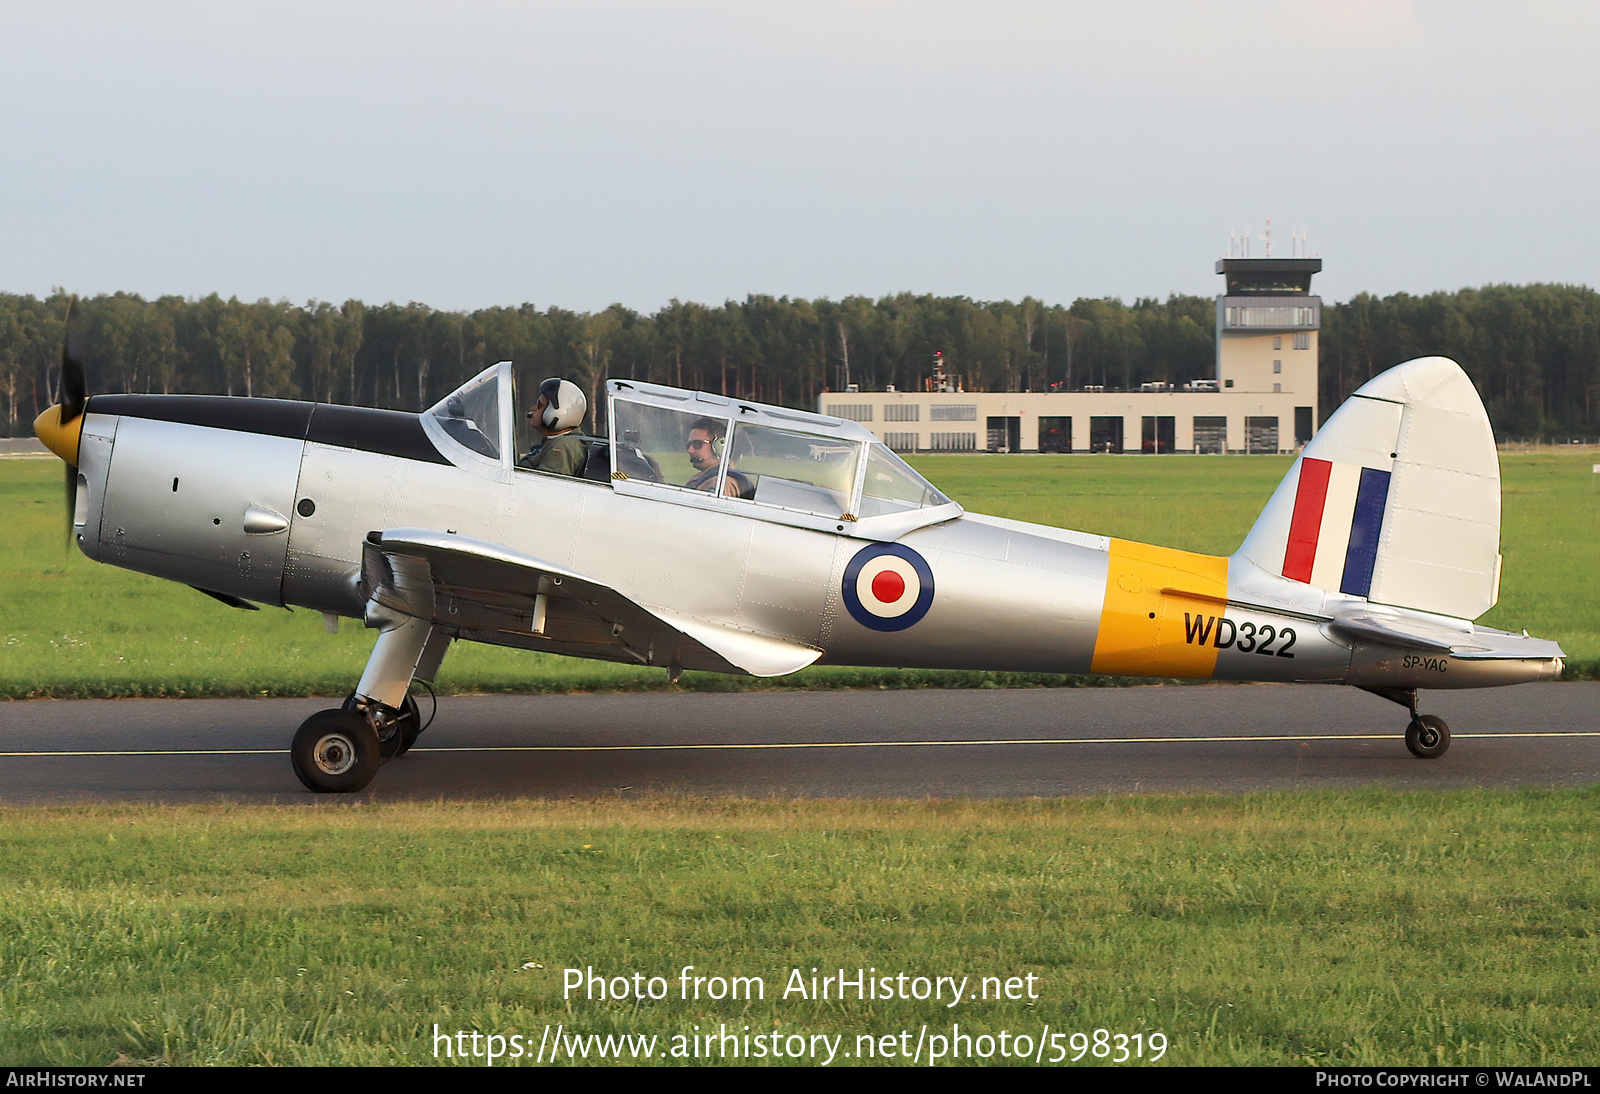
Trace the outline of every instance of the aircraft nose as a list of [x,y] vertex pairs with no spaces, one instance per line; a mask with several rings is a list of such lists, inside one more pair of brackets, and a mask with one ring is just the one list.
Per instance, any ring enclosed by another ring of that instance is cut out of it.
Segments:
[[35,434],[46,447],[69,465],[76,466],[83,420],[81,412],[63,426],[60,420],[63,408],[58,403],[43,411],[34,421]]

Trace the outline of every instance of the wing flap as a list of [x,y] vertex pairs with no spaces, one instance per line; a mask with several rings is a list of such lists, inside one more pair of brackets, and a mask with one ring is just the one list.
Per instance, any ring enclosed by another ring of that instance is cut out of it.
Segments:
[[650,607],[650,611],[670,625],[740,666],[748,674],[759,677],[770,677],[790,674],[808,666],[819,658],[821,651],[752,632],[719,626],[658,607]]
[[821,651],[766,635],[745,631],[635,601],[616,589],[584,575],[497,544],[429,529],[398,529],[370,533],[363,548],[362,595],[394,611],[421,618],[475,640],[593,658],[762,676],[786,675],[817,660]]

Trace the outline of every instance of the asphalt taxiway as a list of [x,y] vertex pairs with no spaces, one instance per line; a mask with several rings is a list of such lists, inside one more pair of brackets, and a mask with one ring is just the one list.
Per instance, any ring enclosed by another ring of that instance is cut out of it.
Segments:
[[[1405,709],[1357,690],[1340,687],[1267,685],[944,691],[843,691],[448,697],[411,754],[387,764],[357,800],[462,800],[517,797],[582,798],[660,794],[773,797],[986,798],[1180,792],[1232,792],[1373,786],[1413,789],[1573,786],[1600,783],[1600,683],[1565,683],[1480,691],[1424,693],[1423,710],[1446,718],[1454,741],[1444,758],[1417,761],[1404,747]],[[112,802],[314,802],[330,799],[304,791],[290,769],[286,748],[299,721],[332,703],[324,699],[52,701],[0,702],[0,805]]]

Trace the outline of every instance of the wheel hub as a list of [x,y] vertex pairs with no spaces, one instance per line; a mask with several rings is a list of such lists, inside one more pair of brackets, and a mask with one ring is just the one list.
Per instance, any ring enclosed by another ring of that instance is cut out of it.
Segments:
[[332,776],[342,775],[353,767],[356,761],[356,750],[351,740],[341,734],[329,734],[318,740],[313,753],[314,761],[319,769],[326,774]]

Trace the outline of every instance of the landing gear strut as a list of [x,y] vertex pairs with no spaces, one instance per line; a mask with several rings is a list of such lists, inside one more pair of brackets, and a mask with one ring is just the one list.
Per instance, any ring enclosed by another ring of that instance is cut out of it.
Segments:
[[1408,708],[1411,716],[1405,735],[1406,746],[1413,755],[1421,759],[1432,759],[1441,756],[1448,750],[1450,743],[1450,732],[1447,723],[1437,716],[1419,714],[1417,690],[1381,687],[1368,687],[1362,689]]
[[307,719],[297,730],[290,750],[294,773],[307,788],[316,793],[353,793],[366,787],[383,763],[404,754],[414,745],[423,728],[418,703],[408,690],[413,679],[432,681],[451,637],[417,617],[395,617],[369,605],[366,622],[381,631],[360,682],[340,708],[321,711]]

